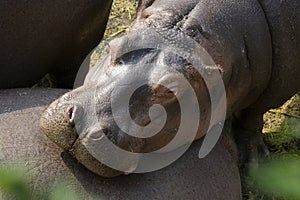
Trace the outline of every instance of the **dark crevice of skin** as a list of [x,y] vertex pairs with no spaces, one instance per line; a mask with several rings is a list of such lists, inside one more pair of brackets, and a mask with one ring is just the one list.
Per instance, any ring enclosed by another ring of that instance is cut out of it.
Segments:
[[186,13],[183,13],[183,14],[178,17],[180,17],[178,21],[174,24],[173,25],[175,29],[179,29],[181,32],[182,30],[181,28],[186,24],[184,23],[188,20],[190,13],[194,12],[193,11],[196,7],[198,3],[190,7],[190,9],[188,9]]
[[252,71],[251,68],[252,70],[251,65],[252,67],[251,63],[251,59],[249,57],[248,51],[249,53],[248,49],[248,45],[246,39],[247,36],[245,35],[244,34],[243,39],[245,51],[245,55],[247,60],[247,64],[251,71]]
[[[178,20],[177,20],[174,22],[164,26],[163,29],[172,29],[176,31],[178,31],[189,37],[198,43],[199,43],[199,40],[197,38],[200,36],[209,41],[210,39],[210,35],[204,32],[203,28],[202,27],[198,22],[194,25],[190,24],[192,25],[188,26],[188,29],[184,29],[183,27],[186,27],[187,24],[186,24],[188,20],[193,12],[197,7],[197,5],[201,2],[198,2],[191,6],[190,7],[185,13],[178,15]],[[162,34],[161,35],[162,37],[166,37]]]
[[270,39],[271,39],[272,55],[272,67],[274,62],[273,58],[274,60],[273,56],[275,51],[273,43],[273,37],[271,29],[271,25],[269,24],[271,24],[268,18],[268,16],[265,8],[262,2],[260,2],[264,0],[258,0],[259,6],[260,4],[261,9],[263,12],[265,19],[266,20],[269,32]]
[[74,131],[75,133],[76,131],[76,137],[72,143],[70,147],[71,148],[66,149],[67,152],[69,152],[69,150],[73,149],[73,147],[77,141],[79,137],[78,133],[77,132],[76,130],[75,132],[75,128]]
[[[271,73],[269,78],[269,82],[272,77],[273,75],[273,67],[275,51],[274,45],[274,41],[271,26],[271,22],[269,21],[266,9],[263,3],[261,2],[265,0],[257,0],[258,3],[262,11],[267,24],[269,35],[271,43],[271,70],[270,68]],[[261,94],[257,99],[261,99],[261,98],[265,92],[268,88],[270,83],[269,83],[265,86],[264,91],[261,92]]]
[[[205,34],[201,25],[202,24],[196,23],[198,24],[190,27],[189,28],[189,29],[184,30],[181,28],[185,27],[186,23],[186,22],[190,17],[191,13],[195,10],[200,2],[197,3],[197,4],[192,7],[191,8],[187,13],[183,14],[181,19],[177,22],[175,28],[186,34],[190,37],[194,39],[198,42],[196,39],[196,36],[198,35],[191,35],[187,33],[186,32],[190,30],[194,31],[195,34],[196,32],[197,31],[198,31],[200,35],[204,37],[205,39],[209,40],[209,37]],[[192,29],[195,28],[196,28],[196,31]]]
[[197,23],[197,24],[192,25],[185,29],[186,30],[180,30],[184,33],[193,39],[198,43],[199,43],[201,39],[198,38],[202,37],[208,41],[210,40],[209,34],[204,31],[201,25],[202,24]]

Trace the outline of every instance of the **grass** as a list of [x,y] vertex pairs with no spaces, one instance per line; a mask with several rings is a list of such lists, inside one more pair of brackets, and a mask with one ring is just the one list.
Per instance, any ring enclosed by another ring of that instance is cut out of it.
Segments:
[[108,46],[109,42],[113,39],[117,37],[119,37],[129,31],[129,28],[132,22],[135,18],[136,16],[137,0],[114,0],[111,11],[106,30],[102,41],[98,46],[94,52],[91,57],[91,62],[90,66],[92,67],[93,66],[105,56],[108,52],[109,51]]

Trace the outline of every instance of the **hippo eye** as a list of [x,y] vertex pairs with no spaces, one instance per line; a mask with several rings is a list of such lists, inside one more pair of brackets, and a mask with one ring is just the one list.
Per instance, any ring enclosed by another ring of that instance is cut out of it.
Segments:
[[119,65],[128,64],[136,64],[140,62],[141,60],[145,61],[153,59],[153,57],[158,53],[154,53],[153,55],[154,49],[150,48],[146,48],[144,49],[140,49],[129,52],[124,54],[117,58],[115,63]]

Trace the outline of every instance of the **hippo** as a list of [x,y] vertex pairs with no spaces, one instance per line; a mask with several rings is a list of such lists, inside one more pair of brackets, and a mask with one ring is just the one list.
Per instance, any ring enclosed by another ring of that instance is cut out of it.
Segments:
[[[89,72],[82,86],[65,94],[51,104],[41,117],[40,124],[41,130],[55,143],[64,149],[73,153],[80,163],[99,175],[109,177],[117,174],[105,174],[116,169],[121,174],[134,173],[140,164],[138,156],[132,160],[132,166],[128,166],[124,171],[102,162],[101,158],[108,159],[112,156],[112,151],[103,149],[101,142],[107,139],[120,149],[140,155],[158,151],[171,143],[175,137],[181,122],[187,122],[199,119],[196,134],[191,140],[197,140],[207,136],[207,132],[218,128],[220,124],[230,127],[239,148],[240,166],[256,161],[261,156],[267,155],[268,151],[262,139],[263,114],[270,109],[281,105],[300,90],[300,15],[300,2],[296,0],[284,1],[252,0],[243,1],[233,0],[191,0],[183,1],[141,0],[139,4],[136,18],[127,34],[110,42],[110,52],[102,61]],[[197,98],[192,98],[190,104],[196,109],[198,104],[201,116],[193,115],[193,108],[189,110],[190,115],[186,115],[182,120],[181,100],[190,98],[184,79],[192,87]],[[162,128],[156,134],[143,138],[143,130],[151,125]],[[140,79],[147,80],[133,91],[128,99],[124,97],[135,83],[139,83]],[[165,151],[172,151],[190,142],[190,138],[177,143]],[[159,110],[162,106],[164,110],[165,118],[155,115],[153,110]],[[202,56],[197,48],[206,51],[211,59]],[[216,100],[211,100],[210,90],[215,91]],[[221,77],[224,90],[216,83]],[[225,117],[222,119],[223,112],[218,112],[226,107]],[[122,117],[130,115],[132,122]],[[189,129],[185,129],[185,134],[189,136]],[[123,159],[121,155],[113,159]],[[195,126],[190,126],[191,133]],[[224,95],[227,99],[224,105]]]
[[[156,172],[143,174],[133,174],[126,176],[120,176],[113,179],[106,179],[95,175],[80,164],[67,152],[62,150],[48,139],[44,134],[40,133],[39,126],[39,118],[41,114],[46,108],[49,103],[67,91],[63,89],[36,88],[34,89],[20,89],[0,90],[0,162],[0,166],[14,166],[18,164],[22,166],[28,174],[32,174],[31,180],[29,186],[32,192],[39,192],[51,189],[53,183],[65,181],[75,188],[81,199],[107,199],[112,200],[129,199],[155,199],[159,200],[170,199],[220,199],[224,200],[241,199],[241,192],[240,177],[237,162],[237,150],[231,135],[224,135],[216,146],[212,153],[203,160],[195,159],[201,141],[194,144],[184,156],[173,165]],[[6,193],[2,193],[0,187],[0,199],[10,199],[5,197]]]
[[53,86],[64,88],[73,88],[73,84],[78,70],[82,62],[86,56],[93,48],[97,46],[101,39],[105,29],[112,2],[112,0],[107,0],[99,1],[95,0],[91,1],[78,1],[74,2],[68,1],[15,1],[1,1],[0,6],[0,31],[1,45],[0,50],[1,54],[0,59],[1,66],[0,71],[0,88],[32,87],[49,72]]

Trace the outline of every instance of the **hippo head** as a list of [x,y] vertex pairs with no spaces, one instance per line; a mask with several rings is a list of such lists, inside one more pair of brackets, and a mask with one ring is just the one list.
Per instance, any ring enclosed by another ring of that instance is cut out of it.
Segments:
[[[202,72],[211,77],[214,72],[220,73],[219,68],[210,64],[204,65],[202,61],[209,62],[201,57],[201,63],[197,61],[201,52],[197,51],[195,42],[175,32],[168,31],[143,28],[144,29],[135,30],[124,36],[110,42],[110,53],[97,65],[91,69],[81,87],[67,93],[51,104],[41,117],[40,124],[41,130],[55,143],[75,156],[78,161],[94,172],[102,176],[110,177],[134,171],[137,167],[141,158],[141,154],[160,151],[165,152],[172,150],[203,136],[209,127],[211,112],[211,102],[209,97],[207,85],[214,87],[214,80],[210,77],[210,83],[203,81]],[[199,65],[200,70],[194,69],[195,65]],[[179,130],[182,134],[177,134]]]

